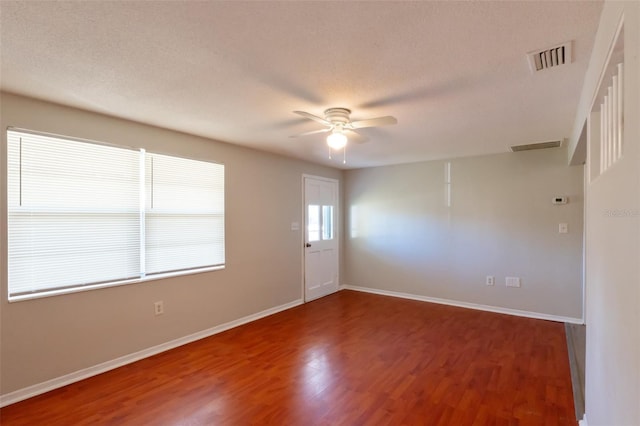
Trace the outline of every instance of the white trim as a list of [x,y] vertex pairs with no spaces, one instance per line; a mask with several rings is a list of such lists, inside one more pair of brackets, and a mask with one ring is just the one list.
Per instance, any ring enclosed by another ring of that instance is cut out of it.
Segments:
[[578,426],[588,426],[587,420],[586,413],[583,415],[583,419],[578,421]]
[[583,324],[583,320],[580,318],[567,317],[508,308],[472,303],[432,297],[398,292],[351,285],[342,285],[339,290],[351,290],[375,294],[440,304],[478,310],[530,318],[577,324]]
[[[590,176],[590,162],[589,153],[590,147],[587,146],[587,150],[586,167],[583,168],[583,210],[582,243],[582,278],[581,282],[582,296],[582,324],[586,324],[587,310],[587,294],[587,266],[586,262],[587,242],[587,202],[588,193],[587,189],[589,185]],[[588,146],[590,141],[586,140]]]
[[300,297],[303,301],[303,303],[306,303],[305,297],[306,291],[306,271],[305,267],[306,261],[305,257],[306,253],[306,217],[305,186],[305,180],[306,174],[302,174],[301,179],[301,214],[300,227],[301,231],[300,233],[301,261],[301,292]]
[[303,304],[302,298],[291,302],[271,308],[198,332],[158,345],[105,362],[37,384],[5,394],[0,396],[0,407],[6,406],[88,378],[172,349],[222,332],[274,314]]
[[318,180],[323,180],[323,181],[339,183],[340,182],[339,179],[334,178],[330,178],[322,176],[314,175],[303,173],[302,176],[304,182],[304,178],[310,178]]

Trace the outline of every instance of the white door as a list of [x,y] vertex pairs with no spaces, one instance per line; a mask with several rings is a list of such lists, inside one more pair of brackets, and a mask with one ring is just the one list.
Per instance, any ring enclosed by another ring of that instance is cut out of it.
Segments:
[[309,301],[337,291],[338,287],[338,236],[337,217],[338,181],[304,176],[305,223],[305,300]]

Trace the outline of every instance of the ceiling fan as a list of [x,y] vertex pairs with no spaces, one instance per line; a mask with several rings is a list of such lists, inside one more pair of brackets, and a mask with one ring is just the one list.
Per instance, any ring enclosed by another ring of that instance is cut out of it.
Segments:
[[296,114],[324,125],[327,128],[307,132],[290,137],[297,137],[310,135],[314,134],[332,132],[327,138],[327,145],[333,149],[341,149],[345,147],[348,141],[347,135],[349,132],[358,133],[354,130],[369,127],[374,127],[397,124],[397,119],[391,116],[387,116],[368,119],[355,121],[351,121],[350,116],[351,110],[344,108],[330,108],[324,111],[324,118],[302,111],[292,111]]

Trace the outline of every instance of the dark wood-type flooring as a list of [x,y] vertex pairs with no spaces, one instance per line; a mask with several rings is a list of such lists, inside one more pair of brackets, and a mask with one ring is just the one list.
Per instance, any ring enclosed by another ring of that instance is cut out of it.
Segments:
[[15,404],[0,410],[0,421],[2,425],[325,425],[576,425],[566,344],[563,324],[349,291],[342,291],[321,299]]

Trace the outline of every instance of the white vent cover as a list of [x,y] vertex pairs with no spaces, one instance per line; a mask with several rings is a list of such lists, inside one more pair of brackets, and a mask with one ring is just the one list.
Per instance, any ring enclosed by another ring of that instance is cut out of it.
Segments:
[[572,59],[572,42],[568,41],[560,45],[550,48],[538,51],[530,52],[527,54],[532,73],[533,72],[541,71],[547,69],[557,67],[571,63]]
[[510,148],[512,152],[516,152],[534,150],[541,149],[556,148],[561,146],[562,142],[559,140],[555,141],[541,142],[535,143],[522,145],[518,145],[512,146]]

